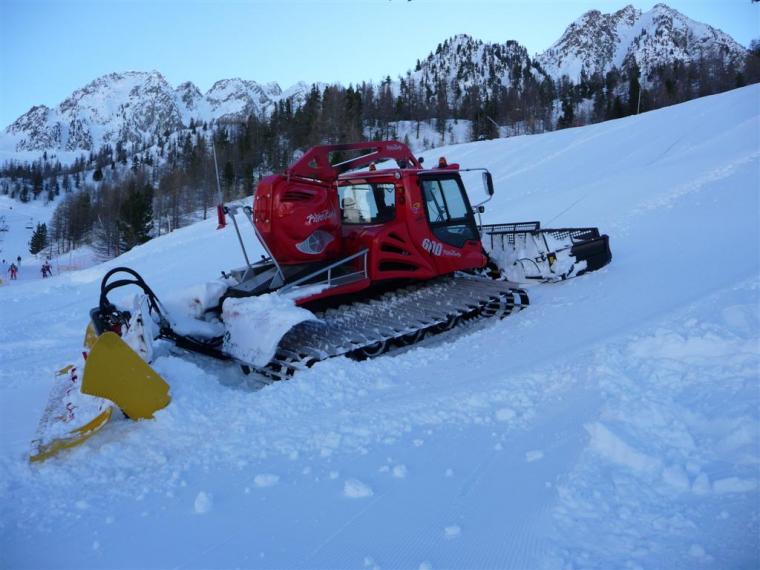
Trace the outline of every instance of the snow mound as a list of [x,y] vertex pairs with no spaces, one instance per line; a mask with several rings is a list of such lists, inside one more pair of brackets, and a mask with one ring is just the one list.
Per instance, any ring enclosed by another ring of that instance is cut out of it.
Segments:
[[345,481],[343,493],[345,497],[354,499],[359,498],[365,498],[373,496],[373,490],[366,484],[356,479],[349,479]]
[[296,306],[295,301],[274,292],[256,297],[240,299],[229,298],[224,301],[222,317],[227,331],[224,342],[224,350],[239,359],[262,368],[274,357],[278,343],[284,334],[297,324],[309,320],[318,320],[310,311]]

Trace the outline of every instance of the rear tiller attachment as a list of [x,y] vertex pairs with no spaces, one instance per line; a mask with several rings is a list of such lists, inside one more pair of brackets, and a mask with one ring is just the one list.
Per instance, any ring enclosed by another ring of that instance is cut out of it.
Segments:
[[496,264],[509,280],[517,282],[532,280],[547,282],[563,280],[599,269],[612,261],[608,235],[600,233],[597,228],[540,228],[540,222],[521,222],[505,224],[485,225],[480,227],[483,245],[492,261]]

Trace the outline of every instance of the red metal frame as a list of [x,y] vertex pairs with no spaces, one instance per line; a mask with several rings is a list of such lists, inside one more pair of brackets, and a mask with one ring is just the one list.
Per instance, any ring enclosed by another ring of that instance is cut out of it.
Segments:
[[[335,181],[341,173],[354,169],[362,168],[376,162],[392,159],[402,168],[411,168],[422,169],[421,165],[407,146],[396,141],[374,141],[358,143],[323,145],[313,147],[287,169],[288,176],[296,176],[330,182]],[[358,151],[356,150],[367,150],[366,154],[351,158],[339,164],[330,164],[330,154],[338,152]]]

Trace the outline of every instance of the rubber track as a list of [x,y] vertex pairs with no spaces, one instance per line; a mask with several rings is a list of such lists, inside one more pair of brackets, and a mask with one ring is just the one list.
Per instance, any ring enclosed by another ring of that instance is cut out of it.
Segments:
[[461,322],[475,319],[496,317],[501,318],[526,307],[529,303],[527,293],[505,281],[464,275],[437,279],[387,293],[376,299],[343,306],[316,315],[321,321],[307,321],[297,325],[283,337],[273,360],[264,368],[256,371],[276,379],[289,378],[297,371],[311,366],[317,362],[331,357],[345,355],[358,360],[379,355],[395,347],[412,345],[426,336],[449,330]]

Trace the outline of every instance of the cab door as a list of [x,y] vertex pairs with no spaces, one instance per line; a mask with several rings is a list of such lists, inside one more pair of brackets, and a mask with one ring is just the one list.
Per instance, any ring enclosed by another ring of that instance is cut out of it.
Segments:
[[464,269],[482,267],[485,262],[481,247],[479,234],[472,210],[460,176],[456,173],[436,173],[429,175],[420,175],[420,184],[425,211],[430,233],[430,237],[423,241],[423,248],[434,258],[436,265],[441,273]]

